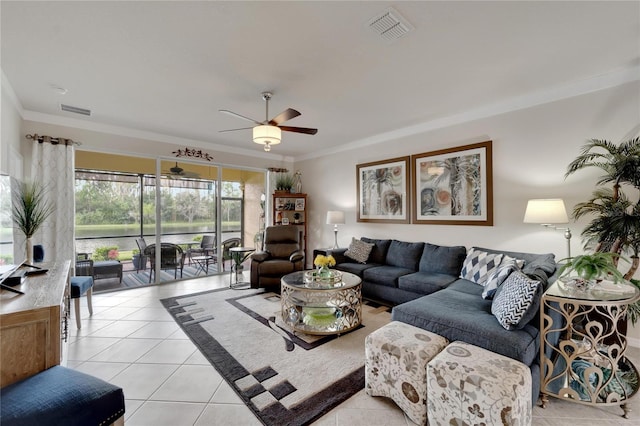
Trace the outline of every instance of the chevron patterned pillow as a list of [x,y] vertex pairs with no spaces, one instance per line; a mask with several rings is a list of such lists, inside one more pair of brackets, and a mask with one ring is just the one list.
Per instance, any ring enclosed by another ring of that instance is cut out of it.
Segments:
[[520,329],[534,317],[539,306],[542,287],[539,281],[531,279],[521,272],[517,271],[511,273],[496,293],[493,300],[491,310],[492,313],[503,327],[508,330]]
[[471,248],[468,253],[463,263],[460,278],[466,279],[480,285],[485,286],[488,276],[496,270],[502,261],[503,254],[492,254],[479,250],[475,248]]

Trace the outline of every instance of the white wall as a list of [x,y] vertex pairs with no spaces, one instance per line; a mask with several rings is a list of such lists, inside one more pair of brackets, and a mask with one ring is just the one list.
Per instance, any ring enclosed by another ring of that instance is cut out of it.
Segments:
[[19,179],[23,178],[22,174],[24,169],[22,162],[22,156],[20,152],[21,131],[22,119],[20,113],[21,108],[14,93],[3,72],[0,71],[2,75],[0,116],[1,114],[0,134],[1,139],[0,148],[0,173],[8,174]]
[[[592,193],[598,172],[583,170],[565,179],[566,166],[579,154],[581,146],[590,138],[606,139],[616,143],[637,136],[640,115],[640,81],[539,106],[462,124],[358,149],[333,154],[296,163],[296,169],[303,171],[303,190],[309,194],[309,249],[333,246],[333,226],[325,224],[326,211],[331,210],[345,210],[347,224],[339,226],[339,246],[347,247],[352,237],[380,237],[411,241],[424,241],[444,245],[482,246],[491,248],[540,253],[553,252],[558,260],[566,257],[566,242],[561,231],[548,230],[538,225],[522,223],[528,198],[563,198],[570,213],[576,203],[586,201]],[[421,153],[486,140],[493,140],[493,165],[494,227],[471,226],[371,224],[356,222],[356,164]],[[582,253],[581,232],[586,222],[574,223],[568,225],[573,230],[572,255]],[[629,334],[635,346],[640,346],[640,324]]]

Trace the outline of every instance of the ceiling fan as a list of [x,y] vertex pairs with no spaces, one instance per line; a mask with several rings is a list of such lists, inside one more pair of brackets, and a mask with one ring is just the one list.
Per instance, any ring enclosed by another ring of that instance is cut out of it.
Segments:
[[262,97],[266,104],[266,109],[265,120],[261,122],[231,111],[222,109],[218,111],[256,124],[256,126],[235,129],[223,130],[219,132],[226,132],[250,129],[253,129],[253,142],[264,145],[264,151],[270,151],[272,145],[281,143],[281,131],[286,131],[314,135],[319,131],[313,128],[294,127],[288,126],[282,126],[281,124],[302,114],[294,109],[288,108],[273,118],[269,120],[269,101],[272,96],[272,92],[263,92]]
[[171,167],[168,171],[163,172],[164,175],[171,179],[176,177],[193,178],[200,178],[200,175],[194,172],[185,171],[182,167],[181,168],[176,161],[175,166]]

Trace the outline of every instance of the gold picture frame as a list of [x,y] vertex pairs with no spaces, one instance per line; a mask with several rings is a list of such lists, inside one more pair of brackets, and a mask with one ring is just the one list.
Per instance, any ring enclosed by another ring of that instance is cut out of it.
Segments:
[[410,222],[410,210],[411,206],[410,199],[410,155],[381,161],[360,164],[356,164],[357,179],[357,199],[358,205],[357,222],[392,223],[405,224]]
[[411,156],[413,189],[412,223],[418,224],[466,225],[493,226],[492,155],[492,141],[483,142],[418,154]]

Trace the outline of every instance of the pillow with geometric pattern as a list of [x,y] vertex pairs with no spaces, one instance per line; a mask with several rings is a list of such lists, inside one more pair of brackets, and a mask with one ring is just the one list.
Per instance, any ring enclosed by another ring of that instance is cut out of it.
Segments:
[[489,275],[493,273],[499,266],[503,258],[503,254],[492,254],[479,250],[475,248],[471,248],[468,253],[463,263],[460,278],[466,279],[480,285],[484,286],[486,283]]
[[482,295],[483,299],[492,299],[497,289],[513,271],[520,270],[524,264],[524,260],[520,259],[515,259],[505,254],[498,268],[496,268],[492,274],[488,276]]
[[375,244],[367,243],[352,237],[352,241],[348,249],[344,254],[348,257],[362,264],[366,263],[373,248]]
[[511,273],[502,285],[497,290],[492,303],[491,311],[501,325],[507,330],[521,329],[534,318],[539,308],[541,297],[544,289],[539,281],[531,279],[521,272],[516,271]]

